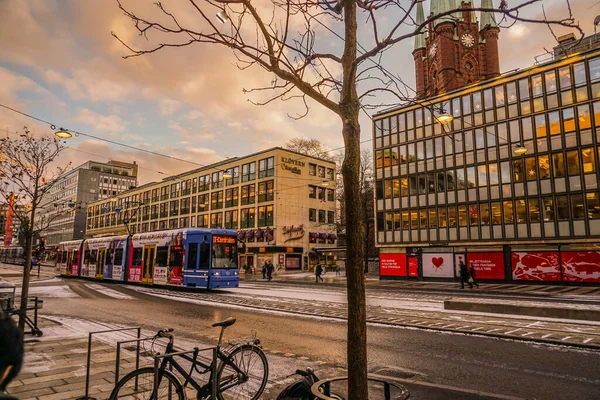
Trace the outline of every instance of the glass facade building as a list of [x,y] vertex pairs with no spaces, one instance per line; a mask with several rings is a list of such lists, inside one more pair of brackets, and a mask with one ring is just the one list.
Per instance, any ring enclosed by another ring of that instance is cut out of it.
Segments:
[[[578,253],[580,257],[596,257],[595,247],[600,243],[600,169],[598,165],[600,154],[600,51],[593,50],[507,74],[398,109],[385,111],[375,116],[373,134],[376,177],[376,235],[384,264],[387,256],[401,260],[392,275],[452,278],[459,256],[469,260],[469,252],[496,253],[499,265],[493,266],[498,272],[494,279],[535,279],[528,275],[515,274],[523,254],[530,252],[544,253],[543,257],[557,257],[558,279],[554,273],[552,280],[568,280],[562,253]],[[435,276],[436,265],[426,265],[430,253],[444,255],[449,260],[445,273]],[[596,266],[571,281],[600,281],[600,259]],[[455,117],[450,124],[441,125],[434,119],[441,109]],[[524,146],[528,151],[520,156],[514,152],[516,146]]]

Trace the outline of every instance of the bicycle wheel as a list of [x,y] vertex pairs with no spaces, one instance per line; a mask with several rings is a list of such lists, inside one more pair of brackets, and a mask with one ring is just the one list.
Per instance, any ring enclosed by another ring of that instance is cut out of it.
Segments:
[[121,399],[144,400],[162,400],[185,400],[183,388],[177,377],[168,371],[163,370],[156,397],[152,397],[154,389],[154,368],[150,367],[135,370],[124,376],[116,385],[109,398],[111,400]]
[[231,399],[246,399],[257,400],[264,390],[268,379],[268,363],[265,354],[260,348],[250,345],[243,345],[236,348],[229,354],[228,359],[240,369],[248,378],[242,379],[232,367],[222,362],[217,372],[217,381],[219,385],[218,400]]

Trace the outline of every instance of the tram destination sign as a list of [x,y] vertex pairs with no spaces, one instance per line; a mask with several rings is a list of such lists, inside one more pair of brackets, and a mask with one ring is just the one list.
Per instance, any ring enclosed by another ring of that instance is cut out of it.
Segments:
[[220,244],[235,244],[237,243],[237,239],[236,237],[228,236],[220,236],[214,235],[213,238],[213,243]]

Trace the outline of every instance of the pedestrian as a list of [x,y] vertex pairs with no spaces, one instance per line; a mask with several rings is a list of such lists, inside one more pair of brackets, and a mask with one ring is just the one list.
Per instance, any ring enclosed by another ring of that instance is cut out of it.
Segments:
[[263,265],[262,269],[262,273],[263,279],[266,279],[267,269],[267,263],[266,261]]
[[479,288],[479,284],[476,281],[476,273],[475,269],[473,265],[472,265],[468,268],[469,274],[469,281],[471,284],[472,286],[473,284],[478,288]]
[[324,281],[321,275],[323,271],[323,266],[322,268],[321,264],[317,264],[315,268],[315,282],[318,283],[320,278],[321,281]]
[[337,265],[335,266],[336,276],[339,276],[340,274],[340,269],[339,265]]
[[0,310],[0,399],[5,400],[17,400],[17,399],[4,393],[8,385],[18,374],[22,366],[24,350],[23,334],[12,318]]
[[267,280],[270,281],[272,280],[272,275],[274,270],[274,266],[272,262],[270,261],[268,261],[266,267]]
[[464,289],[464,283],[467,283],[471,289],[473,288],[473,284],[469,281],[469,271],[467,267],[462,260],[459,263],[459,267],[461,283],[461,289]]

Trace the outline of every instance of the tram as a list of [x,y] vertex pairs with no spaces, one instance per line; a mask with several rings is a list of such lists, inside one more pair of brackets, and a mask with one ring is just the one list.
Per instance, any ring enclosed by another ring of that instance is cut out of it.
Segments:
[[182,229],[135,234],[130,236],[115,236],[64,242],[60,243],[56,267],[56,271],[60,275],[154,285],[169,285],[203,289],[232,288],[239,287],[239,278],[237,248],[237,232],[233,230],[188,228]]
[[[25,261],[24,248],[19,246],[14,246],[12,247],[8,247],[0,248],[0,262],[10,264],[24,265]],[[38,249],[32,247],[32,266],[38,266]]]

